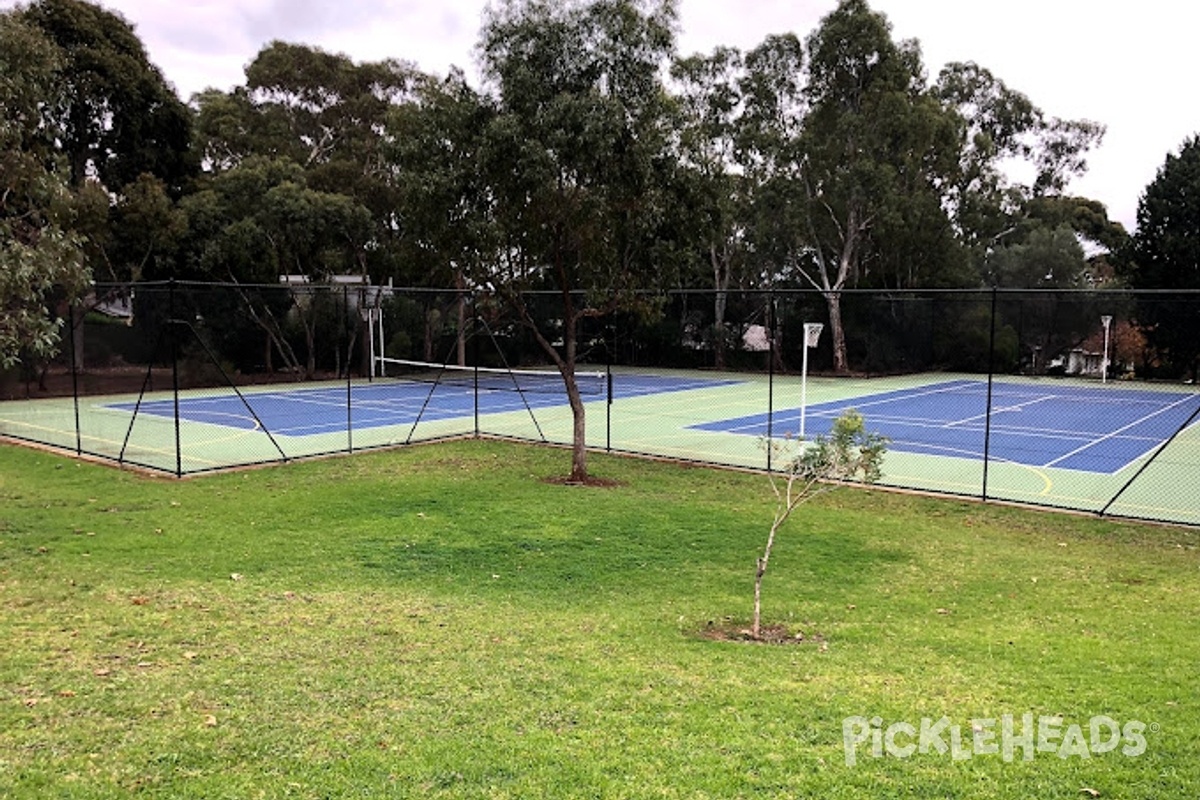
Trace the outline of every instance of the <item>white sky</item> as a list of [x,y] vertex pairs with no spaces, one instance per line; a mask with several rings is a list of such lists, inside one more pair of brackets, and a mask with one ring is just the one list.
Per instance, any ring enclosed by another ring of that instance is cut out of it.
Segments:
[[[946,62],[973,60],[1034,100],[1048,115],[1096,120],[1109,129],[1102,145],[1091,153],[1089,173],[1069,186],[1069,191],[1105,202],[1111,216],[1133,230],[1138,198],[1167,156],[1200,129],[1200,104],[1195,101],[1200,64],[1194,33],[1200,29],[1200,4],[1176,0],[1117,1],[1067,0],[872,0],[872,7],[888,16],[896,39],[915,38],[921,42],[927,70],[933,77]],[[366,61],[391,57],[412,61],[425,71],[443,73],[453,64],[474,75],[474,51],[485,0],[104,0],[101,5],[119,12],[135,26],[151,57],[185,100],[207,86],[227,89],[244,81],[243,67],[272,39],[306,43]],[[708,51],[720,44],[750,49],[771,33],[793,31],[804,38],[836,4],[836,0],[680,0],[680,52]],[[0,9],[14,6],[14,0],[0,0]]]

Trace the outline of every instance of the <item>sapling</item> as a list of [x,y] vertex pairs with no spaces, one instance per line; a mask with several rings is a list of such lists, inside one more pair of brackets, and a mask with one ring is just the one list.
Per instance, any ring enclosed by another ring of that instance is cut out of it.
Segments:
[[768,440],[766,444],[775,458],[784,464],[781,471],[768,473],[769,481],[777,502],[764,552],[758,560],[754,591],[754,608],[751,634],[754,639],[761,639],[761,592],[763,580],[778,532],[799,506],[828,491],[851,482],[870,484],[881,478],[881,463],[886,450],[887,438],[867,431],[863,416],[851,408],[836,419],[829,434],[818,436],[811,441],[803,439]]

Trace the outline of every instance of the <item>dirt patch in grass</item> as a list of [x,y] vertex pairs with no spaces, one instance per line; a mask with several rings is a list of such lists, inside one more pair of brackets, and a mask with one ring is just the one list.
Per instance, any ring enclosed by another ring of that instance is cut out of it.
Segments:
[[697,637],[713,641],[738,642],[757,644],[788,645],[812,645],[824,650],[827,646],[825,637],[816,631],[791,628],[785,625],[761,625],[759,637],[754,636],[748,623],[729,620],[708,622],[696,632]]
[[590,476],[584,480],[579,480],[564,476],[554,476],[541,479],[544,483],[563,486],[582,486],[594,488],[616,488],[624,486],[624,482],[614,479]]

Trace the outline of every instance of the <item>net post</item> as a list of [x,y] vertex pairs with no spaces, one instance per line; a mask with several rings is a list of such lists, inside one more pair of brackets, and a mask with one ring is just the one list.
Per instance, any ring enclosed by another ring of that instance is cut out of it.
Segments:
[[991,301],[988,376],[986,398],[982,483],[981,490],[981,499],[986,502],[988,498],[988,485],[993,394],[994,386],[996,325],[998,289],[994,284],[991,290]]

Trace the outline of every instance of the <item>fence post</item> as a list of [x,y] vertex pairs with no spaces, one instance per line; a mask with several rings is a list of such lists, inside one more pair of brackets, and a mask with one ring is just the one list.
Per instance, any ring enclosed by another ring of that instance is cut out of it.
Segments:
[[[352,357],[351,348],[347,347],[345,351],[346,393],[347,415],[347,435],[348,453],[353,453],[353,432],[351,363]],[[339,348],[344,345],[349,337],[348,324],[359,325],[362,308],[356,307],[354,315],[351,315],[348,298],[349,286],[343,285],[343,307],[341,317],[342,323],[340,327],[342,334]],[[366,307],[366,290],[362,289],[359,294],[361,305]]]
[[173,277],[168,281],[169,292],[168,335],[170,339],[170,343],[172,370],[172,386],[174,430],[176,465],[175,473],[177,478],[182,477],[182,465],[179,394],[178,349],[177,333],[179,326],[179,321],[176,317],[175,308],[175,290],[176,282]]
[[610,342],[613,337],[613,324],[608,324],[605,328],[605,339],[604,337],[606,368],[606,452],[612,452],[612,429],[611,420],[612,416],[613,396],[612,351]]
[[472,373],[473,389],[473,410],[474,438],[480,438],[479,370],[480,358],[479,346],[480,338],[480,324],[478,302],[478,297],[472,296],[472,325],[471,334],[473,374]]
[[80,363],[77,354],[76,333],[76,325],[83,325],[83,315],[77,314],[76,301],[72,301],[68,311],[70,323],[69,330],[72,391],[76,448],[76,455],[80,456],[82,452],[82,441],[80,421],[78,377]]
[[772,462],[773,420],[773,388],[775,356],[776,324],[775,294],[773,289],[769,292],[766,313],[766,326],[768,338],[768,383],[767,438],[766,444],[767,458],[767,471],[771,473],[773,466]]
[[997,301],[998,291],[997,287],[993,286],[991,292],[991,302],[989,348],[988,374],[985,416],[985,437],[983,455],[982,493],[981,498],[985,502],[988,498],[988,483],[990,456],[990,444],[995,361]]

